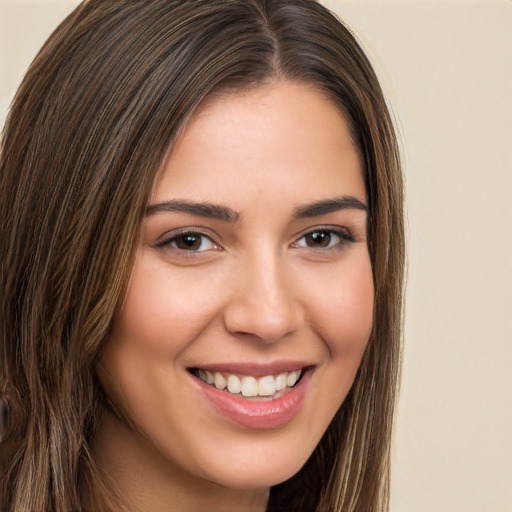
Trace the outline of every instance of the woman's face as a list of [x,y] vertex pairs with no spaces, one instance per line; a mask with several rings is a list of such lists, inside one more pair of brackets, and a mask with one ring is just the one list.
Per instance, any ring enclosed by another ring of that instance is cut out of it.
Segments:
[[144,224],[144,231],[126,298],[114,321],[113,331],[100,360],[100,377],[110,398],[138,429],[130,439],[150,446],[159,465],[193,480],[215,482],[231,488],[261,489],[283,481],[298,471],[311,454],[351,387],[372,327],[374,289],[366,236],[366,194],[360,160],[343,116],[324,96],[308,86],[287,82],[214,100],[194,117],[172,151],[155,186]]

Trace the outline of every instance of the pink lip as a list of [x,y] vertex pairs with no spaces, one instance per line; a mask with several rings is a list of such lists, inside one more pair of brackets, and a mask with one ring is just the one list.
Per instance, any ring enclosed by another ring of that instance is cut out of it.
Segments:
[[[200,391],[212,405],[226,417],[242,426],[254,429],[266,429],[279,427],[289,422],[298,414],[302,407],[313,370],[310,368],[305,370],[301,380],[289,391],[280,398],[269,401],[252,401],[218,389],[205,383],[196,377],[191,376]],[[267,371],[263,375],[274,374],[273,370],[269,372],[267,367]],[[240,371],[240,366],[237,365],[237,373],[246,373]],[[226,371],[226,366],[222,366],[223,370]]]

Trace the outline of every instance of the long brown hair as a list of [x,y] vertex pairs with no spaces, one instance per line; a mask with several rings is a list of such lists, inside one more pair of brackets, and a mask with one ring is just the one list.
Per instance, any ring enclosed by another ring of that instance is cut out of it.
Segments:
[[32,63],[13,102],[2,139],[0,169],[0,287],[2,291],[0,315],[0,393],[6,392],[14,408],[15,433],[0,447],[0,510],[22,512],[83,510],[80,489],[94,490],[97,510],[112,510],[89,448],[105,399],[93,367],[109,331],[116,306],[121,302],[139,238],[142,219],[158,169],[187,122],[201,104],[211,96],[259,86],[280,79],[311,83],[341,109],[352,126],[354,140],[362,156],[369,201],[369,243],[375,286],[374,327],[354,385],[311,458],[293,479],[271,489],[269,510],[378,512],[388,510],[390,438],[399,367],[404,247],[401,170],[393,126],[375,73],[352,33],[328,11],[314,0],[131,0],[86,0],[57,28]]

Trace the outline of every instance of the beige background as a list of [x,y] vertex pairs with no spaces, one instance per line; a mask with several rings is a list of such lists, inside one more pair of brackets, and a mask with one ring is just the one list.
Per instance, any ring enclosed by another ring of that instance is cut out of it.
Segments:
[[[392,512],[512,512],[512,120],[512,2],[508,0],[324,0],[327,5],[337,11],[355,30],[374,62],[396,115],[404,152],[408,199],[409,261],[403,380],[394,450]],[[3,125],[7,106],[31,58],[60,19],[78,2],[74,0],[0,0],[0,121]]]

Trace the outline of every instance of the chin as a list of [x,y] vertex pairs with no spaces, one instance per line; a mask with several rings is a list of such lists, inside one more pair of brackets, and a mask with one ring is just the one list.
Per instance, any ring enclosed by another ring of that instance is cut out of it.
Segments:
[[223,457],[220,464],[211,464],[209,459],[207,466],[203,468],[205,478],[222,486],[233,489],[244,490],[268,488],[284,482],[299,472],[306,462],[311,454],[312,450],[306,451],[303,445],[294,447],[290,450],[271,448],[266,450],[260,446],[254,446],[253,450],[242,448],[239,453],[235,447],[230,448],[230,455]]
[[221,486],[238,490],[254,490],[258,489],[269,488],[284,482],[294,476],[302,468],[303,464],[278,464],[271,467],[253,467],[249,464],[243,468],[230,471],[228,468],[223,468],[217,475],[213,481]]

